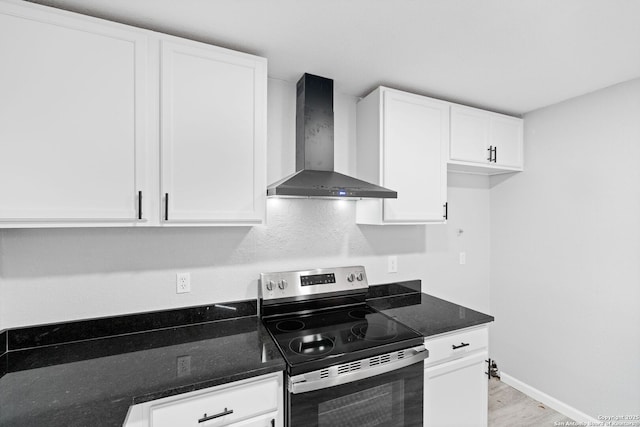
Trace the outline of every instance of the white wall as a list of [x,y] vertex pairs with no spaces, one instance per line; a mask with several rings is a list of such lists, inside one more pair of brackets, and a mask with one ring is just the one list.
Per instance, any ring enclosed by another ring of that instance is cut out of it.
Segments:
[[525,116],[525,172],[508,178],[492,178],[491,201],[491,309],[496,318],[491,337],[491,352],[502,371],[592,417],[640,413],[640,80],[634,80],[530,113]]
[[[447,226],[359,226],[355,224],[355,202],[315,200],[268,200],[267,226],[248,228],[211,228],[21,229],[0,230],[0,329],[37,324],[252,298],[257,296],[257,281],[260,272],[355,264],[364,264],[372,284],[422,278],[425,291],[483,311],[488,311],[489,255],[489,180],[485,177],[450,175],[449,199],[450,219]],[[270,79],[268,90],[268,181],[273,182],[295,171],[295,84]],[[356,98],[335,94],[335,164],[338,172],[355,172],[355,130]],[[175,272],[191,272],[192,293],[175,295]],[[398,255],[399,273],[386,273],[387,255]],[[467,252],[467,265],[458,265],[458,253],[461,249]]]

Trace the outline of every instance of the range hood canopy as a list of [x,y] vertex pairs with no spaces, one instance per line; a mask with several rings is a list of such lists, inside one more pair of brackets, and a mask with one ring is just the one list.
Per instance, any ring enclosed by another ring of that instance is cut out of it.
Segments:
[[334,171],[334,126],[333,103],[333,80],[305,73],[297,84],[296,133],[296,172],[289,176],[268,186],[266,196],[330,198],[397,198],[397,192]]

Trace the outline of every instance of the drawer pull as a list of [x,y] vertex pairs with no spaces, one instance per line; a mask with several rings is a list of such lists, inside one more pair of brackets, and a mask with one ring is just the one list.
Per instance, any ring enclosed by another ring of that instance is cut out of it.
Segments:
[[205,413],[203,417],[204,418],[199,419],[197,423],[201,423],[217,418],[227,415],[231,414],[235,411],[231,410],[227,410],[225,407],[224,411],[221,412],[217,414],[209,416]]
[[471,345],[468,343],[461,342],[461,344],[456,346],[457,345],[452,345],[452,349],[454,350],[465,347]]

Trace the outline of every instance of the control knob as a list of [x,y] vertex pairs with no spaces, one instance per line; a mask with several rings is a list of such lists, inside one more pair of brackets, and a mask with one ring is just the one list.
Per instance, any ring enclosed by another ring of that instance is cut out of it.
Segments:
[[352,282],[354,281],[356,276],[355,275],[354,273],[349,273],[347,276],[347,280],[348,282]]
[[272,291],[275,285],[275,282],[273,280],[269,280],[266,284],[265,286],[268,291]]
[[358,272],[356,275],[357,282],[358,281],[362,281],[364,278],[364,276],[363,272]]
[[283,279],[284,280],[279,281],[278,284],[279,289],[284,290],[287,286],[287,281]]

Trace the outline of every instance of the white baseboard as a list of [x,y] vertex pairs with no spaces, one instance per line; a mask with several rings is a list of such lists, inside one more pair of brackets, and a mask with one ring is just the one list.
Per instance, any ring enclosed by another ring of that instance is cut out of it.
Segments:
[[518,390],[532,398],[542,403],[577,422],[596,425],[600,422],[598,420],[559,400],[523,382],[503,372],[500,372],[500,379],[506,384]]

